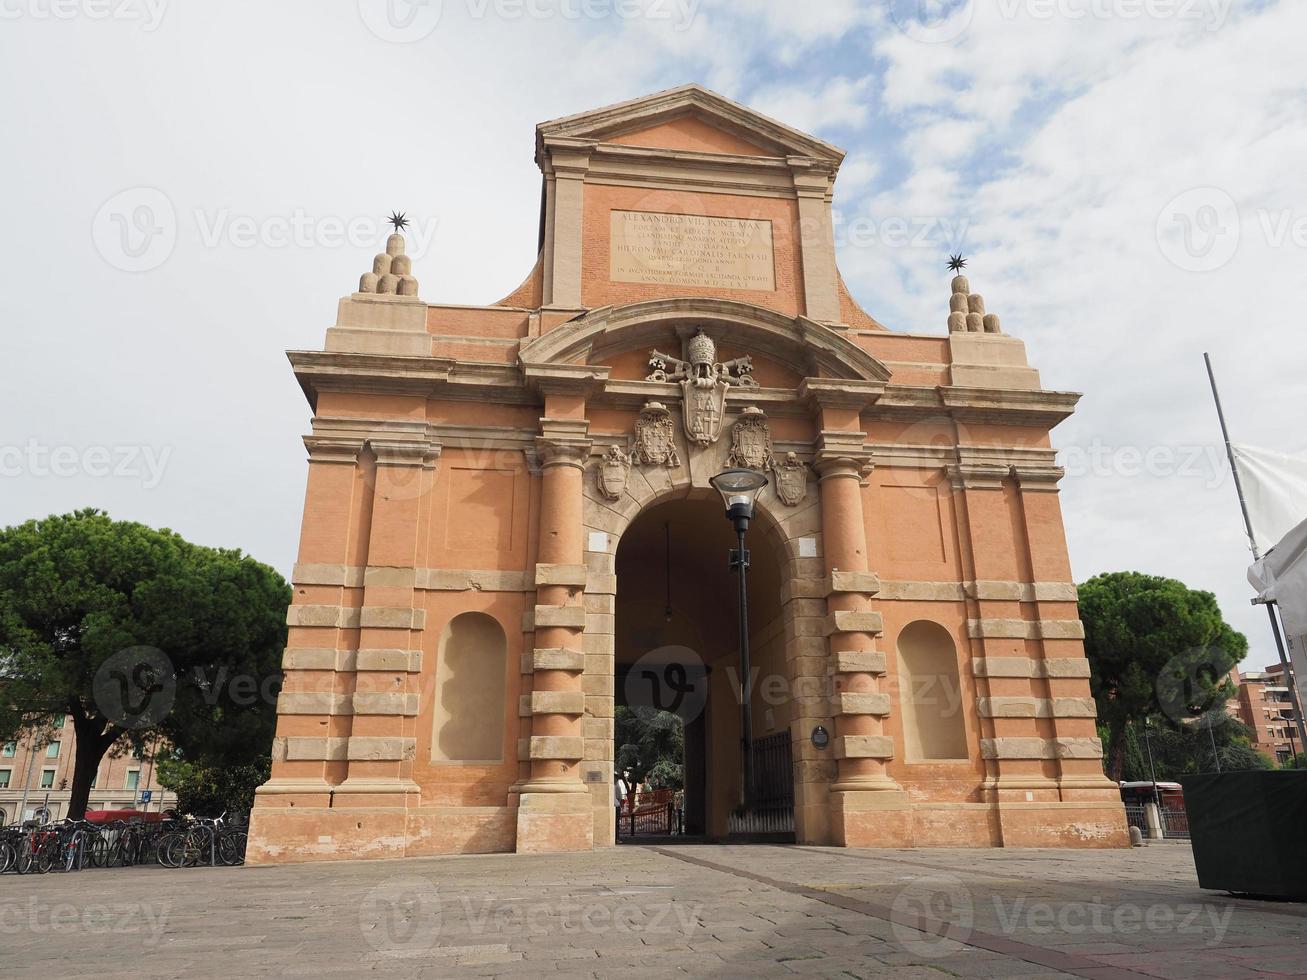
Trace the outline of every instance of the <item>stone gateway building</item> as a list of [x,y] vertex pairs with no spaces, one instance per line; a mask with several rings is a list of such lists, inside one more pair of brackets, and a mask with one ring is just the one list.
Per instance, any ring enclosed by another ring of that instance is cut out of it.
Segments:
[[544,176],[537,265],[515,291],[485,308],[424,302],[398,232],[340,307],[323,349],[288,355],[313,412],[306,499],[271,779],[259,790],[251,825],[250,863],[465,852],[578,850],[614,844],[614,716],[617,706],[668,708],[684,721],[687,829],[717,839],[739,831],[742,762],[735,579],[726,560],[734,535],[709,478],[731,465],[768,475],[749,534],[750,707],[758,799],[768,825],[802,843],[853,846],[1123,846],[1128,840],[1118,789],[1104,777],[1048,432],[1073,411],[1078,395],[1043,389],[1023,350],[960,274],[941,298],[938,330],[891,332],[855,303],[836,268],[830,200],[843,151],[694,85],[538,125],[535,156]]

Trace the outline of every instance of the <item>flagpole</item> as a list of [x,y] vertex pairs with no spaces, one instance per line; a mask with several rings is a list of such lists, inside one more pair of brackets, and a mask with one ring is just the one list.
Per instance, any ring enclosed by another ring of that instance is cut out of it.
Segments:
[[[1211,389],[1221,428],[1223,439],[1252,553],[1255,561],[1262,557],[1254,534],[1238,469],[1235,460],[1209,354],[1204,352],[1204,359]],[[1286,685],[1294,711],[1296,727],[1303,744],[1307,744],[1307,731],[1297,693],[1297,688],[1287,657],[1283,638],[1273,602],[1265,603]]]

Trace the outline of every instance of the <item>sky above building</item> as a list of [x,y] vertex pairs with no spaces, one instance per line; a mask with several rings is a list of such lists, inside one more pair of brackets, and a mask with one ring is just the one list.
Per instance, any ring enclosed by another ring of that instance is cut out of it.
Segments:
[[1066,473],[1062,495],[1075,578],[1123,568],[1168,575],[1212,592],[1253,645],[1246,669],[1275,660],[1263,612],[1249,605],[1248,552],[1201,357],[1211,351],[1235,439],[1292,453],[1307,450],[1302,429],[1307,198],[1300,170],[1307,147],[1307,5],[1296,0],[821,0],[367,0],[189,3],[160,0],[5,0],[0,9],[1,104],[0,289],[0,525],[87,506],[176,531],[202,544],[240,548],[289,574],[296,550],[306,467],[301,441],[310,413],[282,352],[316,347],[385,236],[384,216],[394,207],[410,215],[409,249],[425,300],[485,305],[507,295],[535,260],[541,179],[533,161],[534,123],[693,81],[847,149],[835,200],[840,270],[860,304],[893,330],[944,335],[949,293],[948,252],[966,253],[972,286],[1027,349],[1047,388],[1085,392],[1078,413],[1054,432]]

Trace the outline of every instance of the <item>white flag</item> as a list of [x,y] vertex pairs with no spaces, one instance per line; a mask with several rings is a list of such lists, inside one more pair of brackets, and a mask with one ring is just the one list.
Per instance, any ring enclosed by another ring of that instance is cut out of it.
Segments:
[[1307,634],[1307,520],[1304,520],[1273,547],[1267,555],[1250,566],[1247,577],[1262,600],[1276,603],[1288,642],[1288,651],[1297,685],[1299,704],[1307,704]]
[[1253,447],[1234,445],[1232,449],[1242,486],[1255,541],[1260,552],[1266,553],[1307,518],[1307,457],[1291,455]]

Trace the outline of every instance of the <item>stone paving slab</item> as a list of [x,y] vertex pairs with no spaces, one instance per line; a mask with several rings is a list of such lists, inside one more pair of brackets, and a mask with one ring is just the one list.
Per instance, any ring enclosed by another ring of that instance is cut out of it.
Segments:
[[1307,976],[1307,906],[1243,899],[1198,889],[1188,846],[1166,843],[1119,851],[913,849],[873,850],[771,846],[624,847],[585,854],[476,856],[233,869],[132,868],[0,878],[0,976],[48,978],[263,976],[334,978],[384,974],[388,977],[705,977],[949,977],[1228,978]]

